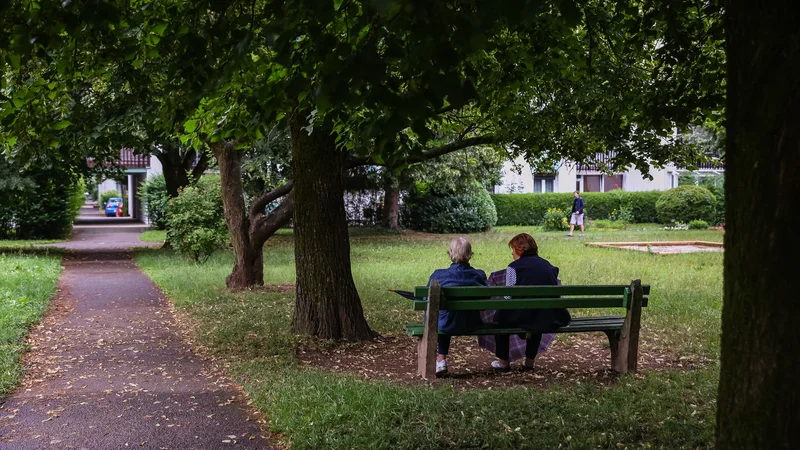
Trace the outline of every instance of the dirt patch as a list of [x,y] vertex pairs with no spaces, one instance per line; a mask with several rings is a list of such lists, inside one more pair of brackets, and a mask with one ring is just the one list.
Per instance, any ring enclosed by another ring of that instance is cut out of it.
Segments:
[[698,252],[721,252],[725,250],[721,247],[712,247],[692,245],[682,245],[660,246],[652,246],[633,245],[629,246],[616,246],[617,248],[663,254],[691,253]]
[[587,246],[613,248],[628,250],[649,252],[663,255],[700,252],[724,252],[724,244],[717,242],[695,241],[655,241],[653,242],[589,242],[584,244]]
[[[537,368],[533,371],[523,371],[519,369],[519,362],[512,363],[513,371],[506,373],[494,373],[489,366],[494,358],[492,354],[480,348],[475,337],[454,337],[448,358],[449,374],[444,380],[458,389],[478,387],[503,387],[520,385],[543,388],[555,382],[589,382],[601,385],[610,383],[617,379],[617,374],[610,369],[610,352],[605,335],[594,334],[559,335],[547,351],[537,356]],[[426,384],[416,373],[416,339],[404,336],[382,337],[370,343],[332,345],[320,348],[297,348],[296,354],[302,364],[335,372],[350,373],[369,380],[380,380],[403,384]],[[709,365],[709,359],[700,356],[683,357],[651,347],[646,342],[640,345],[639,372],[671,370],[693,370]]]

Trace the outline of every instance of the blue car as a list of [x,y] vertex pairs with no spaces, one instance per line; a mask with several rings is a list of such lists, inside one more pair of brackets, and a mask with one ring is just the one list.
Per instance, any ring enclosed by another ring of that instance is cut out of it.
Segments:
[[110,198],[105,206],[105,213],[107,217],[111,217],[116,216],[119,206],[123,204],[123,198]]

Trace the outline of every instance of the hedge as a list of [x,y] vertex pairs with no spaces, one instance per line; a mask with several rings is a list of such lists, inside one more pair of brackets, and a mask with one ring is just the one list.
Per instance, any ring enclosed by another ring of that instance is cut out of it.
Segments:
[[[572,193],[534,193],[532,194],[495,194],[491,196],[495,204],[498,217],[497,225],[523,225],[527,226],[542,225],[546,211],[551,208],[558,208],[570,211],[574,197]],[[585,201],[585,209],[586,217],[593,220],[602,219],[608,219],[612,211],[622,208],[628,208],[632,214],[634,223],[653,223],[658,221],[655,205],[663,192],[659,191],[630,192],[618,190],[603,193],[595,192],[581,194]]]

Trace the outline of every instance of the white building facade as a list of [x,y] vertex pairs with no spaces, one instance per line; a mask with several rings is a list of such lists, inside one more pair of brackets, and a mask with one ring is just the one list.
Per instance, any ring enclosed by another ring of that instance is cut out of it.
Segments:
[[[502,185],[495,186],[494,193],[541,193],[550,192],[569,193],[576,190],[580,192],[606,192],[616,189],[627,191],[650,191],[655,190],[664,191],[678,186],[678,179],[680,175],[691,172],[671,164],[663,168],[650,167],[649,174],[653,179],[648,179],[638,170],[632,167],[624,172],[616,172],[612,176],[599,171],[596,166],[566,161],[555,167],[553,173],[536,173],[524,159],[519,158],[513,162],[504,163]],[[711,164],[703,164],[696,172],[705,172],[716,174],[724,173],[724,167]]]

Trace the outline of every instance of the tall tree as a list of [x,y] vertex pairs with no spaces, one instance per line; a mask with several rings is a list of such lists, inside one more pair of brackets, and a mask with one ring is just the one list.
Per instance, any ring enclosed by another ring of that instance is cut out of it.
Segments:
[[728,0],[726,6],[728,77],[726,164],[726,200],[727,208],[724,265],[724,299],[722,321],[721,377],[719,387],[717,449],[800,449],[800,387],[800,356],[795,344],[800,341],[800,303],[796,302],[795,269],[800,242],[793,229],[796,225],[796,200],[800,194],[800,30],[800,11],[792,1],[778,0],[756,2]]

